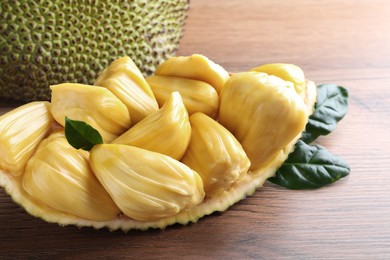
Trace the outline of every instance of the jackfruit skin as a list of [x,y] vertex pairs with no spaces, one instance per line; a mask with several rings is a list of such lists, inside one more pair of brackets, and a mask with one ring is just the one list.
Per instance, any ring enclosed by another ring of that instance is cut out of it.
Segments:
[[79,83],[92,85],[100,72],[116,59],[123,56],[128,56],[132,58],[145,76],[150,75],[158,65],[175,53],[181,34],[190,0],[168,0],[164,1],[154,0],[146,0],[124,1],[120,0],[106,1],[90,0],[64,1],[32,0],[30,1],[0,1],[0,99],[27,102],[35,100],[49,100],[50,96],[49,86],[67,82]]

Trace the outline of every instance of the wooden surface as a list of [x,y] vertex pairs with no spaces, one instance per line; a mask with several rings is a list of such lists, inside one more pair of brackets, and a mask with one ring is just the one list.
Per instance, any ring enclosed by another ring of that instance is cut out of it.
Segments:
[[[330,186],[321,189],[308,191],[291,191],[276,187],[268,183],[252,196],[231,207],[227,212],[206,217],[197,223],[186,226],[175,225],[164,230],[132,231],[127,234],[87,228],[65,227],[46,223],[27,214],[0,190],[0,258],[22,257],[39,258],[91,258],[95,256],[113,258],[127,257],[137,259],[158,258],[163,259],[390,259],[390,65],[390,0],[362,0],[358,1],[336,0],[233,0],[191,0],[191,7],[178,54],[183,55],[202,53],[231,71],[242,71],[265,63],[278,62],[295,63],[304,69],[306,76],[318,83],[335,83],[348,87],[350,92],[349,112],[333,134],[318,140],[319,144],[348,161],[352,169],[350,176]],[[0,114],[10,109],[13,104],[1,104]]]

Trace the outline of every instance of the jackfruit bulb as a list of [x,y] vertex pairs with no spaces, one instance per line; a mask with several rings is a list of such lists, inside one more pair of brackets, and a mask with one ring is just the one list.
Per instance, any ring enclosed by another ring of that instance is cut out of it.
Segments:
[[4,99],[19,101],[50,100],[50,86],[66,82],[93,84],[99,73],[113,61],[120,57],[127,56],[132,58],[145,76],[151,74],[160,63],[175,53],[181,35],[189,0],[147,1],[143,0],[125,1],[118,0],[108,1],[98,1],[84,0],[71,2],[65,1],[33,0],[29,1],[0,1],[0,100]]

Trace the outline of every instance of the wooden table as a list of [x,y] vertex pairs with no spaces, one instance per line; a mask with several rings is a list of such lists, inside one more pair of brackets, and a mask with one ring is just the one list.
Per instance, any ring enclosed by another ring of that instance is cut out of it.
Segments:
[[[333,133],[316,141],[333,153],[348,161],[352,169],[350,176],[330,186],[318,190],[294,191],[283,189],[267,183],[252,196],[234,205],[225,213],[208,216],[189,226],[172,226],[165,230],[133,231],[126,234],[120,231],[94,230],[90,228],[62,227],[42,221],[27,214],[1,190],[0,195],[0,258],[8,256],[39,258],[118,258],[127,257],[137,259],[159,258],[166,259],[316,259],[390,259],[390,25],[390,1],[380,0],[341,1],[337,0],[299,0],[295,1],[279,0],[191,0],[191,7],[178,55],[204,54],[230,71],[243,71],[261,64],[275,62],[285,62],[297,64],[305,71],[306,76],[318,83],[335,83],[348,87],[350,94],[349,113]],[[0,114],[10,109],[13,104],[1,104]]]

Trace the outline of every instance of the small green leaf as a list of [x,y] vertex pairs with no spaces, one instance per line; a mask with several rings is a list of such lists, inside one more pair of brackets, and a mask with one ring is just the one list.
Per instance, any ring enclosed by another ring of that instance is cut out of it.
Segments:
[[82,121],[78,121],[70,119],[67,117],[65,117],[65,135],[70,145],[77,149],[82,149],[90,151],[94,145],[103,143],[102,137],[98,131],[91,126],[86,123]]
[[313,146],[305,144],[303,141],[298,141],[293,152],[289,156],[285,162],[278,170],[275,176],[268,179],[270,182],[289,189],[312,189],[321,187],[332,183],[346,176],[350,173],[350,168],[346,162],[330,153],[324,148],[318,145]]
[[306,128],[305,132],[303,132],[301,139],[302,140],[307,143],[311,143],[314,140],[321,135],[326,135],[333,131],[336,127],[337,122],[341,120],[345,115],[347,111],[348,105],[348,93],[347,89],[341,86],[336,85],[332,84],[325,84],[317,86],[317,101],[315,105],[315,109],[314,113],[310,116]]

